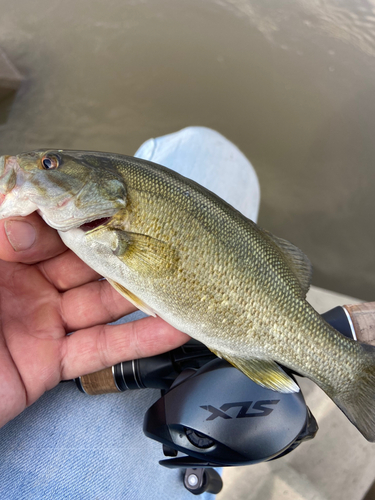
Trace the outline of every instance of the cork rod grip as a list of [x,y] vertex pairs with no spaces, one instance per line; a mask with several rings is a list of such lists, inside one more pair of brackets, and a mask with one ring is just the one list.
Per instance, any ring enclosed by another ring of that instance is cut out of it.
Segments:
[[80,377],[80,384],[84,392],[89,395],[97,395],[109,393],[114,393],[121,392],[116,385],[113,373],[113,366],[94,373],[88,374]]
[[347,305],[343,306],[346,311],[350,317],[357,337],[357,341],[364,342],[370,344],[375,345],[375,302],[369,302],[353,305]]

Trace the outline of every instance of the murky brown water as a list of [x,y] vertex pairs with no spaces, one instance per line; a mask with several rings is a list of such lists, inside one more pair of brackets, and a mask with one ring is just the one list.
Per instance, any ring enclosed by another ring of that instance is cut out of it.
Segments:
[[142,141],[190,125],[203,125],[217,129],[236,143],[252,161],[259,175],[262,191],[260,223],[278,235],[290,239],[309,255],[315,267],[314,284],[369,300],[375,300],[375,195],[375,1],[263,0],[147,0],[143,1],[55,0],[0,0],[0,45],[26,79],[14,102],[6,123],[0,126],[0,153],[10,154],[41,147],[51,147],[104,150],[132,154]]

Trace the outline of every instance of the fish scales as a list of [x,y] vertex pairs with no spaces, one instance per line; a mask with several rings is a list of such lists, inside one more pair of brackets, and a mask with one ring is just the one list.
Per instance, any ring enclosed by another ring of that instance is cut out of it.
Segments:
[[0,217],[23,215],[37,210],[47,223],[58,230],[64,242],[89,265],[106,278],[121,293],[145,311],[159,316],[174,326],[206,344],[216,354],[226,359],[258,383],[266,387],[285,392],[298,391],[298,386],[278,365],[283,365],[313,380],[330,396],[367,439],[375,441],[375,349],[347,339],[334,330],[304,299],[311,277],[311,266],[303,253],[291,244],[262,229],[212,193],[195,183],[166,168],[143,160],[105,153],[43,150],[0,159],[0,191],[5,197],[0,206]]
[[[253,283],[253,288],[260,285],[254,280],[248,280],[246,275],[250,265],[260,267],[257,263],[257,257],[259,253],[255,247],[251,260],[248,254],[240,250],[247,249],[250,238],[245,225],[239,239],[241,247],[231,241],[233,220],[223,221],[219,210],[218,224],[222,229],[222,245],[229,244],[235,252],[230,255],[231,261],[224,260],[226,253],[221,250],[216,238],[209,235],[217,233],[216,225],[212,218],[204,217],[202,221],[207,232],[206,237],[202,237],[201,225],[193,218],[181,229],[175,227],[174,217],[180,220],[185,216],[186,210],[191,211],[196,210],[200,200],[188,199],[176,188],[171,190],[172,198],[165,200],[169,206],[173,204],[173,211],[165,210],[164,204],[157,199],[155,203],[147,199],[147,188],[143,190],[144,196],[137,193],[132,195],[133,184],[137,189],[138,174],[134,175],[135,183],[128,172],[125,177],[131,202],[131,206],[137,214],[137,218],[132,220],[132,230],[136,232],[146,232],[158,239],[169,241],[178,248],[191,243],[192,252],[180,252],[184,259],[178,270],[190,287],[185,294],[182,290],[178,295],[180,304],[180,297],[187,296],[191,305],[194,296],[197,303],[201,302],[201,297],[206,295],[210,290],[212,310],[218,320],[218,327],[222,328],[222,322],[228,314],[233,315],[233,308],[241,309],[241,314],[234,315],[240,322],[236,326],[248,330],[249,318],[254,318],[256,312],[246,300],[246,295],[251,296],[253,291],[249,285],[245,296],[240,282]],[[176,291],[176,281],[172,279],[157,285],[162,287],[167,295]],[[153,220],[149,221],[149,213],[156,214],[155,220],[163,222],[159,226],[160,230],[152,234]],[[210,279],[209,283],[202,282],[201,275],[208,262],[210,267]],[[180,315],[189,312],[184,303],[181,308]],[[228,282],[232,285],[228,294],[226,289]],[[216,250],[213,254],[209,250],[216,246]],[[186,271],[190,272],[190,276],[185,278]],[[166,193],[161,193],[162,197],[166,198]],[[200,234],[199,240],[195,237]],[[261,270],[258,275],[262,277]],[[147,212],[143,211],[147,206]],[[288,274],[287,268],[284,274]],[[179,289],[181,284],[177,282]],[[225,226],[230,227],[227,231]],[[237,263],[233,262],[236,258]]]
[[[294,330],[295,321],[290,325],[285,316],[280,320],[279,310],[286,311],[291,310],[293,317],[295,316],[291,303],[301,311],[303,307],[298,297],[291,297],[289,286],[296,291],[295,278],[283,261],[271,255],[265,265],[261,255],[264,245],[262,238],[255,240],[248,223],[243,224],[243,215],[230,211],[224,218],[222,205],[216,206],[216,197],[212,195],[211,200],[217,218],[208,216],[211,212],[205,195],[202,200],[199,192],[195,191],[187,196],[186,185],[181,188],[179,178],[167,193],[164,182],[156,182],[157,176],[151,172],[148,182],[144,182],[142,173],[135,169],[124,169],[124,175],[132,207],[137,215],[132,221],[132,230],[141,233],[146,232],[158,239],[169,242],[178,248],[187,248],[186,242],[191,242],[192,252],[180,251],[185,258],[179,270],[184,283],[188,283],[189,288],[180,290],[180,281],[162,279],[161,285],[157,277],[157,286],[162,288],[167,297],[177,293],[179,310],[179,318],[196,309],[203,297],[210,293],[210,314],[208,320],[211,329],[214,320],[219,337],[243,332],[240,342],[242,347],[248,343],[254,343],[258,350],[268,337],[261,332],[265,329],[274,333],[274,339],[285,337],[286,332],[292,338],[296,338],[299,349],[295,349],[293,342],[289,348],[303,355],[306,347],[311,341],[311,336],[307,334],[305,346],[303,336]],[[181,220],[187,212],[202,215],[201,221],[207,233],[206,238],[202,238],[202,226],[196,223],[196,217],[192,218],[183,228],[176,227],[175,219]],[[228,263],[226,251],[219,251],[216,234],[221,236],[221,243],[233,249],[232,258]],[[210,282],[202,283],[200,276],[205,274],[206,262],[210,263]],[[148,187],[156,186],[156,197],[147,200]],[[149,213],[154,214],[154,220],[159,222],[159,231],[152,232],[154,222],[149,220]],[[281,346],[279,362],[285,364],[287,353],[283,354],[286,349]],[[264,298],[260,296],[258,300],[249,301],[248,297],[259,296],[261,287],[266,291]],[[271,316],[265,313],[276,301],[276,312]],[[180,297],[188,297],[188,304],[181,302]],[[164,199],[169,208],[173,204],[173,209],[165,210]],[[209,250],[214,246],[218,247],[213,255]],[[286,287],[282,287],[281,279],[286,279]],[[187,269],[193,276],[184,277]],[[234,230],[235,224],[239,225],[239,231]],[[228,316],[234,319],[228,325]],[[201,324],[196,325],[197,335]],[[201,235],[197,242],[196,234]],[[193,321],[189,314],[188,321]],[[226,292],[227,286],[231,293]],[[132,194],[133,188],[137,193]],[[314,344],[316,352],[318,346]],[[311,322],[312,318],[306,318]]]

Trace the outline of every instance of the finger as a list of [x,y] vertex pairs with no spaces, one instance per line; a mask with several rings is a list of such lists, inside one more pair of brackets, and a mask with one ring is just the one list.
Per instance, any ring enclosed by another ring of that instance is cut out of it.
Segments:
[[156,355],[178,347],[189,340],[189,336],[179,331],[159,318],[148,317],[133,322],[120,325],[102,325],[79,331],[64,338],[64,354],[61,364],[61,379],[66,380],[97,371],[123,361]]
[[12,262],[33,263],[53,257],[60,254],[66,250],[66,246],[64,245],[57,232],[45,223],[38,214],[35,212],[25,217],[16,217],[0,220],[0,259]]
[[84,263],[81,259],[70,250],[67,250],[56,257],[41,262],[37,264],[38,267],[46,279],[56,287],[61,292],[82,285],[91,281],[98,280],[101,276]]
[[102,280],[89,283],[79,287],[69,290],[61,295],[61,303],[60,301],[61,314],[64,324],[65,330],[69,332],[101,324],[115,321],[125,315],[135,311],[137,308],[118,293],[106,280]]

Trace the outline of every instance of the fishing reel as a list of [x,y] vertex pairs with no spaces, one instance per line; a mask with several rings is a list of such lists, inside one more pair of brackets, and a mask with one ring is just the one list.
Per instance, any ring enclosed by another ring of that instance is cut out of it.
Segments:
[[93,394],[151,388],[161,389],[162,397],[150,407],[145,416],[143,429],[146,436],[161,443],[166,458],[158,463],[166,467],[185,469],[184,486],[195,495],[205,492],[218,493],[222,487],[222,480],[215,467],[247,465],[278,458],[290,452],[306,440],[314,437],[318,429],[317,423],[306,405],[301,392],[285,394],[261,387],[227,362],[218,358],[201,343],[192,340],[179,348],[158,356],[120,363],[109,369],[76,379],[77,386],[82,392]]
[[[189,369],[182,372],[169,389],[146,413],[143,428],[145,435],[163,444],[164,455],[171,458],[159,461],[161,465],[171,468],[179,467],[187,469],[185,476],[185,486],[193,493],[205,491],[218,492],[219,481],[211,467],[234,466],[254,464],[280,457],[290,452],[306,440],[314,437],[318,429],[317,423],[306,405],[301,392],[288,394],[280,393],[261,387],[224,360],[214,359],[198,370]],[[203,481],[206,473],[206,489],[202,490],[203,484],[198,485],[198,468],[205,468],[200,473]],[[192,485],[190,475],[195,478]]]
[[[222,486],[221,476],[213,468],[254,464],[279,458],[291,452],[303,442],[314,437],[318,429],[317,423],[306,404],[301,391],[297,393],[282,393],[261,387],[224,360],[218,358],[199,342],[192,340],[183,346],[163,355],[120,363],[112,368],[76,379],[77,386],[83,393],[94,394],[149,388],[161,389],[163,395],[146,412],[143,429],[146,436],[161,443],[166,458],[158,463],[165,467],[186,469],[184,477],[184,486],[195,495],[207,492],[218,493]],[[338,307],[322,316],[346,335],[351,337],[345,313]]]

